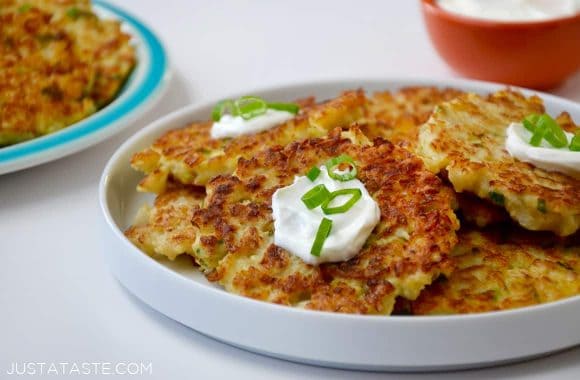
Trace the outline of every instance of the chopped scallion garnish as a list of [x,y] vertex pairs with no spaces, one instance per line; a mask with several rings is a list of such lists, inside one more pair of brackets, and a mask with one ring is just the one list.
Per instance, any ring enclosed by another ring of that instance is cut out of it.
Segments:
[[545,200],[540,198],[540,199],[537,200],[537,210],[541,212],[541,213],[545,213],[547,212],[547,208]]
[[268,103],[267,105],[270,109],[289,112],[289,113],[296,114],[298,113],[300,108],[297,104],[291,103]]
[[547,125],[543,124],[542,126],[537,125],[530,140],[530,145],[537,147],[540,146],[542,140],[548,132]]
[[317,231],[315,239],[311,248],[311,255],[319,257],[322,251],[323,246],[325,241],[330,233],[332,226],[332,220],[326,218],[322,218],[321,222]]
[[540,116],[541,115],[535,114],[531,114],[522,120],[522,123],[526,129],[532,133],[534,133],[536,128],[536,125]]
[[[357,173],[357,169],[353,159],[349,156],[345,154],[333,158],[324,163],[327,169],[328,175],[332,178],[343,182],[351,180],[356,178]],[[348,166],[348,169],[343,170],[344,165]],[[338,170],[341,172],[336,172]]]
[[556,148],[561,148],[567,146],[568,144],[567,136],[563,130],[553,118],[546,114],[541,115],[535,114],[531,114],[522,120],[524,127],[533,134],[530,143],[533,146],[540,146],[542,139],[544,139],[551,145]]
[[94,17],[94,14],[90,11],[85,10],[74,7],[67,9],[66,14],[67,16],[74,20],[76,20],[82,17]]
[[300,108],[297,104],[291,103],[268,103],[262,98],[255,96],[244,96],[234,101],[232,100],[225,100],[218,103],[214,108],[212,112],[212,120],[218,122],[224,114],[228,113],[234,116],[241,116],[244,120],[248,120],[264,114],[270,109],[289,112],[293,114],[297,114]]
[[321,171],[318,167],[314,166],[315,167],[312,167],[306,175],[309,180],[313,182],[317,179]]
[[24,13],[29,11],[32,7],[30,4],[24,4],[18,8],[18,13]]
[[[349,189],[345,189],[337,190],[331,193],[330,194],[321,206],[322,211],[327,215],[334,214],[344,213],[351,209],[362,196],[362,191],[357,188],[353,188]],[[349,195],[352,197],[347,201],[339,206],[330,207],[330,203],[339,196],[343,196],[344,195]]]
[[502,193],[495,191],[490,191],[489,194],[489,196],[492,202],[498,205],[503,206],[505,203],[505,197]]
[[547,132],[544,137],[550,144],[556,148],[560,148],[564,147],[568,145],[568,141],[566,136],[563,130],[553,118],[546,114],[539,116],[537,123],[537,128],[542,128],[542,126],[546,125]]
[[234,102],[239,115],[245,120],[248,120],[266,113],[267,109],[267,103],[262,99],[258,97],[254,96],[244,96]]
[[580,134],[576,134],[571,140],[569,148],[570,151],[580,152]]
[[231,100],[223,100],[219,102],[218,102],[212,111],[212,120],[218,122],[224,114],[228,113],[234,116],[238,115],[237,114],[237,110],[233,101]]
[[315,186],[304,194],[301,199],[305,205],[308,209],[312,209],[317,207],[325,202],[331,194],[324,184]]

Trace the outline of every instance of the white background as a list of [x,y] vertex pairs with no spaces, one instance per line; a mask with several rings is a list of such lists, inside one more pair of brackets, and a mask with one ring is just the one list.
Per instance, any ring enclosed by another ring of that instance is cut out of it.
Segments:
[[[116,148],[137,129],[160,116],[189,103],[222,97],[250,88],[311,80],[366,77],[424,77],[447,78],[455,76],[438,57],[431,47],[422,24],[417,1],[408,0],[346,1],[204,1],[116,0],[152,26],[166,43],[175,73],[170,89],[159,105],[124,133],[81,153],[39,167],[0,177],[0,378],[5,378],[12,362],[97,362],[141,361],[154,363],[152,379],[335,379],[379,379],[548,378],[571,379],[580,377],[580,348],[530,362],[484,370],[431,375],[361,373],[312,367],[259,356],[218,343],[176,323],[144,305],[124,290],[111,276],[104,263],[101,253],[100,215],[97,202],[97,184],[104,165]],[[580,74],[554,93],[580,101]]]

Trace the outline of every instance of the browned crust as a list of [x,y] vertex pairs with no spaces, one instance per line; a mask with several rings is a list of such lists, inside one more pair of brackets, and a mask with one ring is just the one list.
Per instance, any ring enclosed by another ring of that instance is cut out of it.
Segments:
[[[209,278],[222,284],[229,291],[253,298],[289,305],[300,305],[314,309],[345,312],[390,314],[395,295],[399,294],[414,298],[422,288],[440,273],[450,271],[447,254],[455,244],[455,230],[459,227],[452,210],[453,195],[437,177],[425,170],[421,161],[409,152],[381,139],[374,140],[374,146],[360,146],[342,137],[337,129],[329,138],[306,140],[268,149],[249,159],[240,159],[234,176],[219,176],[208,184],[205,206],[195,211],[191,222],[200,230],[196,246],[199,250],[198,261],[204,269],[210,273]],[[271,196],[276,189],[291,183],[295,175],[304,175],[309,168],[344,152],[354,158],[359,168],[359,178],[381,208],[381,221],[358,256],[348,262],[339,264],[324,264],[318,267],[307,265],[299,258],[272,244],[273,224],[271,214]],[[409,234],[403,238],[397,236],[399,229]]]
[[506,225],[486,230],[477,230],[463,227],[459,233],[459,242],[452,256],[456,270],[445,280],[439,280],[425,289],[416,301],[410,303],[399,301],[399,309],[418,315],[433,314],[473,313],[508,309],[554,301],[580,293],[580,234],[563,239],[546,232],[532,232]]
[[414,151],[417,144],[420,126],[428,120],[434,108],[440,103],[451,100],[462,94],[459,90],[451,88],[423,87],[404,87],[395,92],[378,92],[368,99],[368,115],[361,128],[369,138],[381,137]]
[[183,253],[193,255],[193,246],[196,236],[196,231],[190,221],[195,209],[201,205],[205,196],[204,190],[196,187],[172,184],[166,192],[157,196],[152,207],[146,205],[140,210],[137,221],[125,231],[125,235],[139,248],[150,255],[157,256],[164,256],[172,260]]

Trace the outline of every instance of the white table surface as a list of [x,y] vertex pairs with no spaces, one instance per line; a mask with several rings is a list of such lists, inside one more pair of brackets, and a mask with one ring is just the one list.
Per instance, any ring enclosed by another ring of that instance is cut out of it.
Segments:
[[[167,318],[136,300],[115,281],[105,265],[101,252],[100,213],[97,202],[97,184],[105,163],[118,146],[139,128],[160,116],[189,103],[218,98],[250,88],[317,79],[372,77],[425,77],[450,78],[455,76],[438,57],[430,45],[419,14],[418,1],[407,0],[345,1],[202,1],[116,0],[118,4],[131,11],[152,26],[166,43],[175,73],[170,89],[157,107],[123,133],[88,150],[49,164],[0,177],[0,374],[0,378],[6,378],[13,362],[152,362],[152,374],[143,377],[154,379],[337,379],[433,379],[494,378],[567,379],[580,378],[580,348],[530,362],[490,369],[442,374],[402,374],[361,373],[306,366],[255,355],[209,339]],[[580,101],[580,74],[554,93]]]

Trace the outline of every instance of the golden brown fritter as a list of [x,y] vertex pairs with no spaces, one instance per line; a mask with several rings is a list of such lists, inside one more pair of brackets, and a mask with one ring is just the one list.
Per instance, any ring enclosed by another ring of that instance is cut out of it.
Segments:
[[116,95],[135,65],[135,52],[129,41],[131,37],[121,31],[119,21],[101,20],[92,12],[90,2],[81,0],[0,0],[0,146],[16,143],[54,132],[85,118],[110,102]]
[[194,209],[202,204],[206,193],[201,189],[196,187],[179,185],[170,185],[166,192],[157,196],[152,207],[146,204],[140,209],[133,225],[125,231],[125,235],[141,250],[152,256],[165,256],[172,260],[181,254],[193,254],[192,246],[196,236],[195,229],[191,223]]
[[[552,231],[560,235],[568,235],[573,233],[580,227],[580,181],[556,172],[549,172],[511,157],[504,148],[507,128],[511,122],[519,122],[526,116],[532,113],[544,113],[544,108],[540,99],[536,97],[525,98],[521,93],[506,90],[484,97],[474,94],[465,95],[449,102],[440,104],[427,123],[421,127],[417,152],[423,159],[429,169],[436,173],[444,170],[449,180],[457,192],[471,192],[484,199],[488,199],[507,210],[512,218],[527,229]],[[564,129],[572,132],[575,128],[567,115],[562,115],[558,119]]]
[[369,138],[381,137],[412,150],[417,146],[419,127],[427,121],[435,107],[440,103],[451,100],[462,94],[459,90],[448,88],[441,89],[434,87],[407,87],[394,92],[385,91],[376,93],[368,99],[368,115],[361,128]]
[[[465,93],[453,88],[440,89],[435,87],[407,87],[394,92],[378,92],[368,99],[368,118],[361,128],[369,138],[383,137],[412,151],[416,148],[418,140],[420,126],[428,120],[435,107],[439,104],[453,99]],[[459,193],[457,196],[458,202],[457,208],[461,211],[464,220],[482,227],[491,224],[495,224],[509,220],[509,215],[502,209],[485,200],[481,200],[475,196],[467,193]]]
[[410,303],[402,301],[397,305],[408,313],[420,315],[429,314],[441,314],[470,313],[509,309],[549,302],[580,294],[580,234],[564,239],[547,232],[530,232],[514,226],[510,227],[503,226],[494,229],[476,230],[462,227],[458,234],[459,242],[452,254],[452,260],[456,268],[448,278],[441,278],[423,291],[417,300]]
[[[414,299],[422,289],[441,273],[449,273],[447,254],[455,244],[458,222],[452,210],[453,194],[438,178],[424,168],[422,161],[406,150],[381,139],[376,139],[371,146],[356,128],[347,132],[336,130],[327,138],[298,141],[283,147],[269,148],[248,159],[240,159],[234,175],[219,176],[208,183],[204,206],[195,211],[192,222],[199,230],[194,246],[196,259],[209,278],[223,285],[227,291],[265,301],[319,310],[353,313],[390,314],[396,295]],[[271,196],[279,188],[291,184],[295,176],[304,175],[313,166],[317,166],[340,154],[347,154],[354,158],[358,169],[358,176],[381,209],[381,219],[362,250],[356,257],[346,262],[313,266],[306,264],[298,257],[273,244],[273,224],[271,208]]]
[[168,178],[173,178],[182,183],[189,184],[204,185],[211,179],[219,175],[231,174],[235,169],[239,157],[249,158],[264,148],[276,145],[285,145],[294,141],[307,138],[324,136],[334,127],[348,127],[365,113],[366,100],[363,91],[347,91],[337,98],[315,106],[312,99],[307,102],[296,117],[274,128],[258,133],[235,138],[213,139],[210,135],[212,121],[195,123],[183,128],[169,131],[162,136],[149,148],[134,155],[131,163],[134,168],[147,174],[137,189],[141,191],[159,193],[163,191]]

